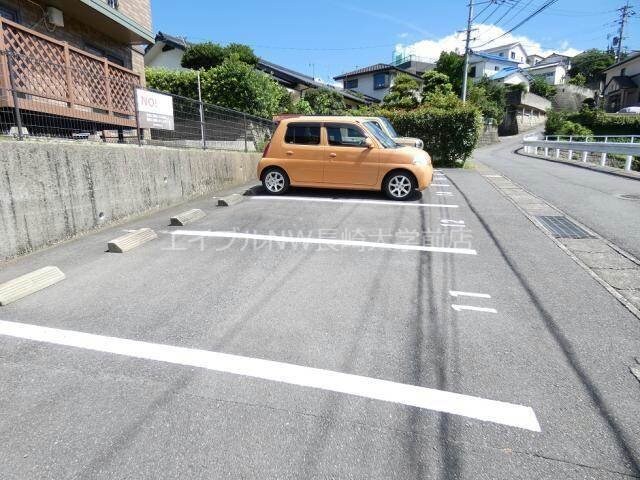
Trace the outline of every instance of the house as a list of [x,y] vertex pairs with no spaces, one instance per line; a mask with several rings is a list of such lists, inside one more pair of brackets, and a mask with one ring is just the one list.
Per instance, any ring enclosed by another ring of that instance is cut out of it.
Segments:
[[343,86],[345,90],[350,90],[375,99],[381,102],[390,91],[395,79],[398,75],[403,73],[409,75],[422,84],[422,79],[420,75],[393,65],[384,63],[379,63],[348,72],[333,78],[334,80],[343,82]]
[[494,55],[508,60],[516,62],[521,66],[528,66],[527,61],[528,56],[526,51],[523,46],[518,42],[490,48],[482,50],[482,53]]
[[520,68],[517,60],[513,60],[491,53],[487,53],[483,51],[473,51],[469,60],[469,76],[475,83],[483,78],[491,78],[500,72],[506,69],[510,73]]
[[533,77],[540,76],[544,78],[549,85],[561,85],[565,84],[568,78],[568,73],[571,66],[571,57],[554,53],[532,64],[525,70]]
[[[268,74],[275,80],[289,91],[294,101],[300,99],[306,90],[314,88],[327,88],[334,89],[343,96],[345,103],[349,108],[377,102],[377,99],[344,90],[338,89],[326,84],[317,81],[311,77],[263,59],[259,59],[256,69]],[[144,59],[146,66],[162,68],[173,70],[184,70],[181,63],[184,52],[191,45],[186,39],[159,32],[155,38],[155,43],[146,48]]]
[[527,57],[527,64],[530,66],[534,66],[536,65],[543,60],[544,60],[544,57],[540,55],[536,54],[532,54]]
[[509,66],[511,67],[506,67],[490,76],[489,80],[505,84],[506,85],[516,85],[523,84],[528,92],[531,79],[533,78],[523,69],[517,66]]
[[164,68],[171,70],[184,70],[181,63],[184,52],[189,45],[186,39],[166,34],[162,32],[158,32],[155,37],[155,42],[146,47],[144,57],[145,67]]
[[424,57],[420,57],[412,54],[408,55],[402,55],[400,54],[395,56],[391,64],[393,66],[415,75],[421,76],[428,71],[435,69],[435,64]]
[[57,0],[53,1],[31,0],[3,0],[0,4],[0,48],[11,55],[0,55],[0,90],[9,91],[11,87],[10,70],[14,79],[15,95],[9,94],[0,98],[1,113],[13,116],[14,100],[24,113],[35,112],[48,115],[33,115],[29,118],[39,118],[58,129],[61,135],[69,134],[70,129],[61,125],[64,118],[78,119],[102,127],[135,127],[135,104],[133,91],[136,86],[144,84],[144,67],[143,46],[152,42],[150,0]]
[[616,112],[623,108],[638,104],[640,104],[640,51],[630,55],[621,61],[604,70],[604,78],[602,94],[605,110],[609,112]]
[[303,97],[305,90],[317,88],[326,88],[331,89],[337,92],[342,96],[347,107],[355,107],[379,102],[376,98],[370,97],[347,90],[340,89],[317,81],[311,77],[279,65],[260,59],[256,68],[268,74],[289,91],[294,101]]

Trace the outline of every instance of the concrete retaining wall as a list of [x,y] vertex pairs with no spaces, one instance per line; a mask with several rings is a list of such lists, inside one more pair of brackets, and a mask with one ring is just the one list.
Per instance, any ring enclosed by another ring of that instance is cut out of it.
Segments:
[[495,144],[499,143],[498,127],[494,121],[485,121],[476,146],[479,147]]
[[255,171],[260,154],[250,153],[192,150],[116,145],[85,145],[81,144],[2,141],[0,145],[0,261],[32,251],[106,225],[116,223],[151,210],[168,207],[202,195],[239,185],[255,179]]

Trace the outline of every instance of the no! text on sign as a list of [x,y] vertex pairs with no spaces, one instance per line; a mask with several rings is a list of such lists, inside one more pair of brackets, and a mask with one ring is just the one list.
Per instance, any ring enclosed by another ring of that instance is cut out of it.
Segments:
[[140,128],[145,128],[169,130],[174,130],[173,100],[171,96],[145,90],[141,89],[136,89],[136,99],[138,114],[138,120]]

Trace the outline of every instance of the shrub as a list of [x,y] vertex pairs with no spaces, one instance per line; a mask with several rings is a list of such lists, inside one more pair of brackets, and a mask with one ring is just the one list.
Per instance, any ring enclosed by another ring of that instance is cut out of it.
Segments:
[[304,99],[310,107],[313,114],[324,115],[340,115],[347,109],[341,94],[335,90],[328,88],[307,89],[304,93]]
[[242,44],[232,43],[225,47],[215,43],[210,42],[206,42],[189,46],[185,51],[181,61],[182,67],[197,70],[214,68],[220,66],[226,60],[231,59],[246,63],[253,66],[257,65],[258,58],[250,47]]
[[560,135],[588,136],[592,135],[593,133],[591,130],[575,122],[565,120],[563,121],[557,134]]
[[[230,59],[219,66],[201,72],[202,97],[204,102],[238,110],[258,116],[269,118],[280,112],[288,94],[286,90],[265,74],[257,71],[253,67],[246,63]],[[151,88],[190,98],[197,99],[197,73],[193,71],[176,71],[148,68],[146,72],[147,85]]]
[[221,45],[210,42],[206,42],[189,46],[185,51],[181,61],[182,67],[196,70],[213,68],[222,64],[226,55],[225,50]]
[[586,128],[595,135],[637,135],[640,131],[640,115],[627,115],[607,114],[600,110],[585,107],[579,112],[557,112],[551,111],[547,113],[546,134],[551,135],[560,134],[565,122],[571,122],[581,125]]
[[423,74],[423,88],[422,92],[425,96],[431,93],[439,92],[444,93],[452,92],[454,90],[448,75],[434,70],[430,70]]
[[412,109],[418,106],[419,102],[418,93],[420,89],[420,84],[414,78],[407,74],[401,73],[396,77],[394,82],[390,89],[390,93],[384,97],[383,103],[386,107],[393,108]]
[[471,154],[477,142],[482,124],[482,118],[478,109],[472,106],[460,106],[453,109],[444,109],[423,107],[410,111],[392,111],[380,112],[380,114],[389,118],[400,135],[420,138],[424,141],[425,149],[432,157],[434,165],[460,167]]
[[534,76],[530,84],[530,89],[531,93],[538,95],[547,99],[552,99],[556,95],[557,91],[556,87],[547,83],[547,82],[543,76]]

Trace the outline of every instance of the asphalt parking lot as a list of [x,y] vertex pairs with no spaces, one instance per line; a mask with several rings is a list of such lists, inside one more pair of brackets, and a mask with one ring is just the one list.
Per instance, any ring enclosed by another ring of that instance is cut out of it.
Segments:
[[[428,190],[408,203],[389,202],[377,193],[295,190],[283,198],[266,197],[259,188],[251,188],[242,203],[224,209],[208,198],[92,234],[9,263],[0,270],[0,283],[42,266],[56,265],[67,275],[65,281],[0,309],[0,477],[4,479],[245,478],[316,478],[567,479],[640,478],[640,385],[628,369],[640,355],[639,321],[474,170],[442,170]],[[126,230],[153,227],[159,238],[125,254],[106,254],[106,243]],[[185,227],[168,227],[170,215],[200,207],[208,216]]]

